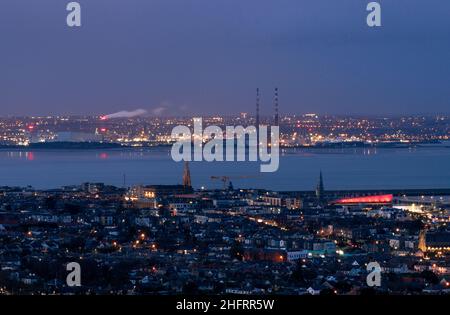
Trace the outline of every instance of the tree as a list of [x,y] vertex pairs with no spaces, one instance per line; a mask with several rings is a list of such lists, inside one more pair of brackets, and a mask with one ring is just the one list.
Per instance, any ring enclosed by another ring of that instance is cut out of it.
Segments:
[[230,255],[231,257],[239,260],[240,261],[244,260],[243,259],[243,255],[244,249],[242,245],[238,242],[235,242],[230,248]]
[[317,277],[317,273],[314,270],[307,267],[302,267],[304,266],[302,262],[298,261],[296,268],[293,272],[292,275],[293,280],[300,282],[300,283],[305,284],[309,281],[313,280]]
[[55,210],[56,208],[57,201],[56,197],[52,196],[46,198],[44,202],[44,207],[50,210]]
[[439,279],[437,275],[433,272],[428,270],[426,270],[420,273],[421,277],[425,279],[428,282],[432,284],[437,284],[439,283]]
[[187,281],[189,282],[185,283],[182,290],[183,294],[190,295],[195,295],[199,293],[198,290],[198,286],[195,282],[191,281]]

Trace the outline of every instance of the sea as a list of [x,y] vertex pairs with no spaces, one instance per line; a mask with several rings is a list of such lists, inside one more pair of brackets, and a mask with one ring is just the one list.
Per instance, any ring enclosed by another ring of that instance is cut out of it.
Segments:
[[[391,189],[450,188],[450,147],[446,145],[408,148],[307,148],[283,149],[280,154],[279,170],[273,173],[260,173],[261,162],[190,162],[190,169],[193,187],[199,189],[214,189],[221,188],[229,183],[219,180],[228,176],[234,188],[257,188],[281,191],[313,190],[317,184],[320,172],[323,173],[325,189],[335,190],[372,189]],[[65,149],[0,149],[0,186],[31,186],[38,189],[50,189],[90,182],[100,182],[121,187],[144,184],[178,184],[182,183],[183,162],[173,162],[170,153],[170,147],[154,147],[150,148],[69,150]]]

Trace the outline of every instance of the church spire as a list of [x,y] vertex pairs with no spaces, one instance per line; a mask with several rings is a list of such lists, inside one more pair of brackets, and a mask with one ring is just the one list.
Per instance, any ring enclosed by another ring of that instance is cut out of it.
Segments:
[[183,185],[185,189],[190,188],[188,189],[192,188],[191,177],[189,168],[189,164],[188,161],[185,161],[184,167],[183,178]]
[[320,171],[319,180],[319,182],[316,188],[316,196],[319,201],[322,201],[324,192],[324,187],[322,171]]
[[421,231],[420,229],[419,238],[418,249],[425,253],[427,251],[426,240],[426,229],[422,229]]

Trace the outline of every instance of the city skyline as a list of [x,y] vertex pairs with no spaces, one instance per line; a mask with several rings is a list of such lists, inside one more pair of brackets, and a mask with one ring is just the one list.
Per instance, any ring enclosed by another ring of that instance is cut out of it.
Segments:
[[[370,296],[410,296],[413,302],[401,299],[402,307],[424,302],[416,296],[450,295],[450,57],[450,2],[439,0],[345,0],[151,0],[1,0],[0,8],[0,296],[90,296],[142,296],[129,305],[117,301],[103,304],[123,307],[123,313],[138,307],[200,311],[301,309],[312,295]],[[39,308],[63,310],[71,302],[64,298],[64,306],[45,307],[40,297]],[[334,309],[359,309],[342,304],[331,303]],[[374,304],[392,308],[392,302]],[[315,298],[311,305],[322,307]]]
[[399,114],[448,113],[450,93],[446,85],[450,78],[448,53],[450,49],[448,12],[450,4],[439,1],[425,4],[419,0],[383,4],[383,27],[371,30],[365,23],[367,3],[355,0],[339,3],[304,1],[285,1],[279,6],[273,0],[236,2],[217,0],[212,3],[201,0],[177,1],[128,2],[126,6],[119,0],[90,2],[80,1],[83,11],[83,26],[79,29],[69,29],[65,24],[65,3],[52,0],[33,2],[4,0],[0,13],[0,32],[3,42],[0,58],[1,73],[0,116],[99,114],[142,108],[160,115],[195,115],[228,114],[241,111],[253,112],[256,87],[261,90],[261,115],[271,115],[273,107],[273,87],[280,88],[280,113],[311,112],[322,114]]

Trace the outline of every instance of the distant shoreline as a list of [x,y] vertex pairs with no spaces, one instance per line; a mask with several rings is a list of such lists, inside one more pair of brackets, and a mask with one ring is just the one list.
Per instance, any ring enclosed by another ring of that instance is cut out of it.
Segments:
[[[129,145],[125,145],[117,143],[85,142],[49,142],[45,143],[33,143],[27,146],[13,145],[0,145],[0,151],[11,150],[17,151],[24,150],[81,150],[130,149],[165,148],[170,147],[173,144],[154,144],[144,143],[138,146]],[[350,142],[328,143],[322,143],[314,145],[282,146],[279,147],[282,149],[341,149],[364,148],[387,148],[398,149],[421,148],[450,148],[450,145],[446,143],[435,141],[430,141],[428,142],[420,142],[408,143],[400,142],[378,143]]]

